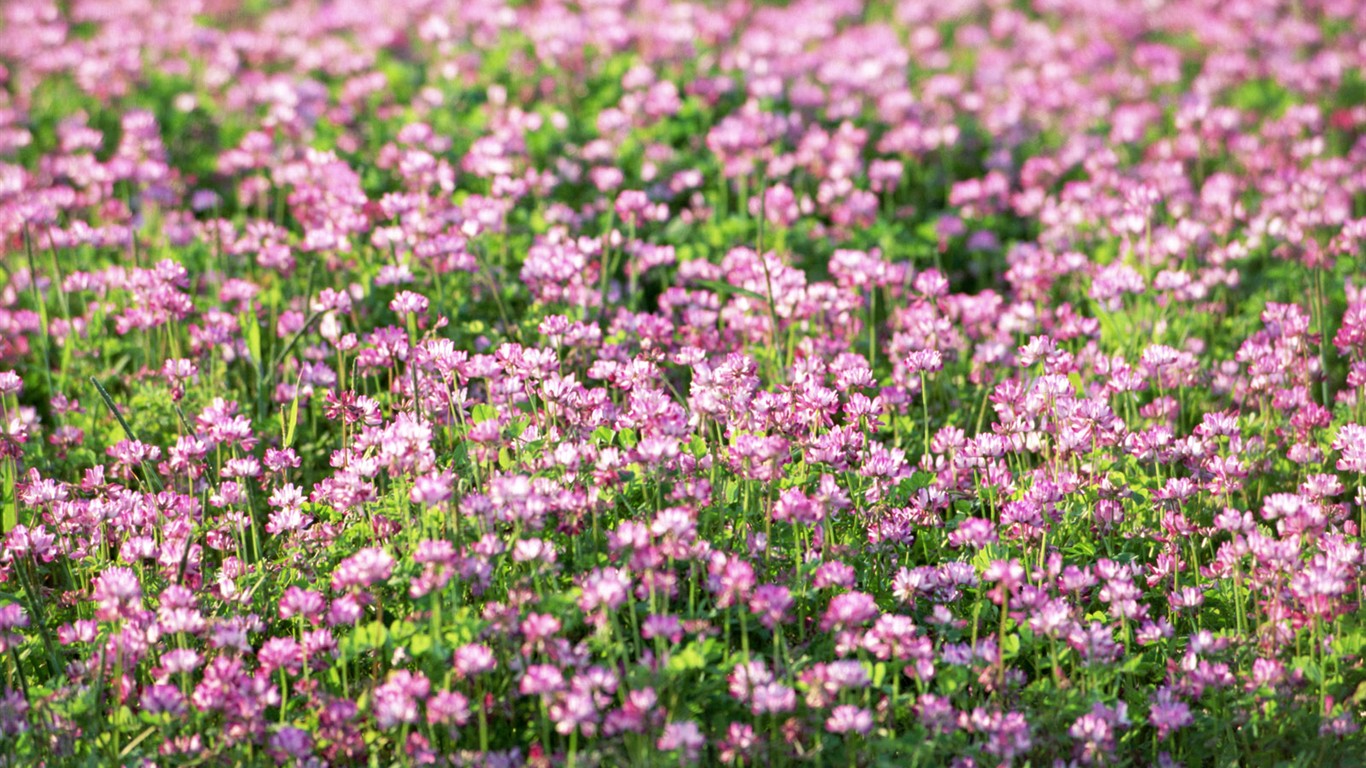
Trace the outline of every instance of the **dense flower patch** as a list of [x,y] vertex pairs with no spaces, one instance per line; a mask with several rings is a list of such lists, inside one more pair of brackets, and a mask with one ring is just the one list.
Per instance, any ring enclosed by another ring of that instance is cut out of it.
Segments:
[[0,665],[0,765],[956,765],[1361,765],[1366,694],[1361,596],[1366,485],[1366,7],[1350,0],[796,2],[674,2],[11,0],[0,4]]

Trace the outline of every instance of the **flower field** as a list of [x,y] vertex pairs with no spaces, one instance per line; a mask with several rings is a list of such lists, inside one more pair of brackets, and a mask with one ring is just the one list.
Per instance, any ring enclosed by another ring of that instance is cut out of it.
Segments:
[[743,0],[4,0],[0,13],[0,762],[6,766],[1153,766],[1360,766],[1366,763],[1366,613],[1361,611],[1366,485],[1366,4],[1357,0],[801,0],[771,5]]

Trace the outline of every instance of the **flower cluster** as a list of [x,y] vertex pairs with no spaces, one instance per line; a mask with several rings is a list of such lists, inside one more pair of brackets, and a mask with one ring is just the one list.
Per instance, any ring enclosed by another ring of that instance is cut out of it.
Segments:
[[0,764],[556,766],[635,765],[1357,765],[1366,751],[1366,632],[1361,611],[1366,514],[1366,141],[1366,13],[1346,0],[1191,2],[757,2],[424,0],[246,3],[113,0],[8,0],[0,11],[0,648]]

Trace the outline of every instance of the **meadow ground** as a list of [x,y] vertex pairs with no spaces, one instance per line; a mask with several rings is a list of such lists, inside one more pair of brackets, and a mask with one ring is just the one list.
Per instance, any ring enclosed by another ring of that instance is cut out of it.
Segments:
[[0,23],[0,766],[154,766],[1359,766],[1366,761],[1362,527],[1366,522],[1366,4],[1355,0],[1010,0],[729,2],[437,0],[4,0]]

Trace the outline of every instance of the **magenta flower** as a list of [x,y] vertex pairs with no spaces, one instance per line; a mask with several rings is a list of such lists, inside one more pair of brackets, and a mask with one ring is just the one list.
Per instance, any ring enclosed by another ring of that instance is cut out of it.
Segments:
[[137,577],[131,569],[120,567],[111,567],[95,578],[93,598],[97,604],[96,618],[101,621],[116,621],[135,617],[142,607],[142,587]]
[[873,722],[872,713],[865,709],[851,705],[842,705],[834,708],[831,714],[825,721],[825,728],[829,733],[866,735],[872,728]]
[[469,722],[471,715],[468,700],[458,692],[440,691],[430,697],[427,702],[427,719],[430,724],[435,724],[462,726]]
[[488,646],[481,644],[467,644],[456,649],[453,662],[457,679],[463,679],[490,671],[498,667],[492,651]]
[[366,588],[380,581],[388,579],[395,565],[395,559],[385,551],[377,548],[366,548],[339,563],[332,575],[332,587],[335,592],[342,592],[359,588]]
[[1177,700],[1173,691],[1167,685],[1158,689],[1152,700],[1148,720],[1157,729],[1159,738],[1165,739],[1171,732],[1189,725],[1193,720],[1188,705],[1184,702]]
[[427,312],[429,304],[428,299],[420,294],[409,291],[399,291],[390,302],[390,309],[400,315],[420,315]]
[[430,683],[424,675],[400,671],[390,674],[388,681],[375,689],[373,697],[372,710],[377,723],[381,729],[388,729],[404,723],[414,723],[418,721],[419,713],[418,702],[426,698],[430,690]]
[[875,601],[871,596],[861,592],[850,592],[834,596],[831,601],[820,622],[821,631],[829,631],[848,628],[871,621],[879,612]]
[[1341,455],[1336,465],[1339,470],[1361,474],[1366,474],[1366,427],[1354,423],[1341,426],[1332,444],[1333,449],[1339,451]]
[[656,748],[668,752],[678,752],[680,760],[689,763],[697,761],[705,744],[706,740],[697,724],[691,721],[678,721],[666,724],[663,734],[656,740]]

